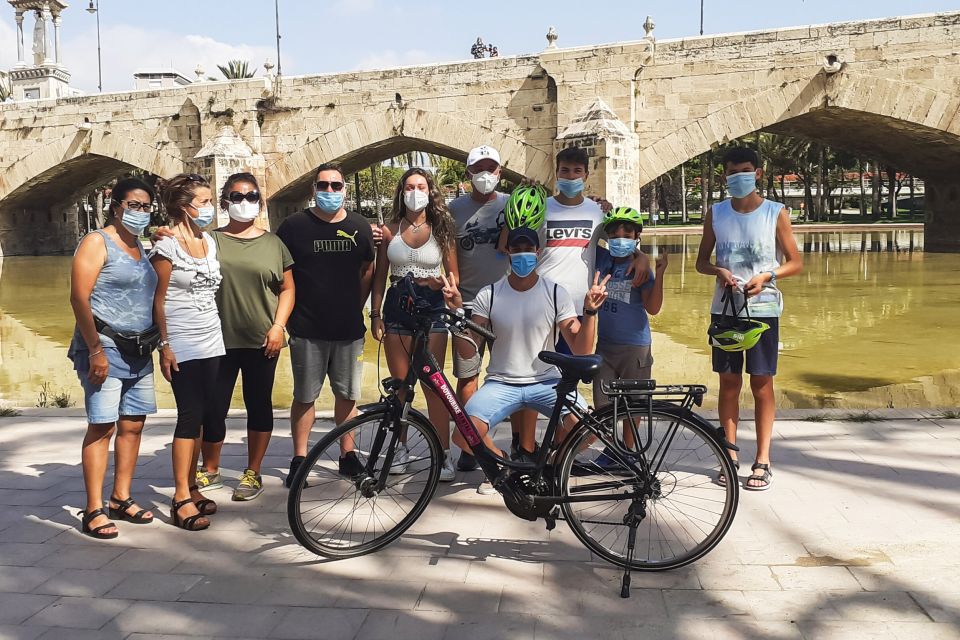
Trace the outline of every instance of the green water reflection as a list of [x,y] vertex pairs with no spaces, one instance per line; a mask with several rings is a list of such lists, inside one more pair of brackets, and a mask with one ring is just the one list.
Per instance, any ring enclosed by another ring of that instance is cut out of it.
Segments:
[[[920,229],[861,233],[809,233],[798,236],[805,253],[806,269],[801,276],[784,282],[785,306],[781,335],[783,348],[777,386],[782,406],[815,407],[957,406],[960,402],[960,304],[960,255],[923,253]],[[74,327],[69,301],[69,257],[19,257],[0,260],[0,399],[9,404],[33,406],[45,381],[53,391],[68,390],[77,402],[83,399],[65,352]],[[715,389],[705,338],[712,281],[693,270],[699,235],[647,237],[645,247],[651,253],[667,250],[670,254],[664,309],[654,320],[654,375],[660,382],[701,382]],[[365,355],[364,400],[377,399],[377,343],[369,339]],[[292,384],[287,353],[282,354],[273,402],[279,408],[289,406]],[[174,406],[167,383],[158,377],[158,399],[162,407]],[[327,390],[320,401],[327,409],[333,405]],[[713,393],[706,404],[716,404]]]

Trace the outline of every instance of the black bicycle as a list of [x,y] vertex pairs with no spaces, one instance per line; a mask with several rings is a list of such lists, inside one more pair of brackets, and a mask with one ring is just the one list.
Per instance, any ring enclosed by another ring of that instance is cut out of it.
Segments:
[[[412,407],[417,379],[430,387],[443,401],[486,476],[514,515],[532,521],[542,517],[548,530],[564,519],[578,539],[597,555],[624,569],[621,597],[629,597],[630,571],[659,571],[682,567],[704,556],[718,544],[731,526],[738,504],[736,473],[727,450],[736,450],[721,431],[691,410],[700,405],[707,388],[701,385],[657,386],[654,380],[614,380],[603,390],[612,402],[602,409],[583,411],[575,403],[577,383],[590,381],[600,365],[599,356],[571,356],[541,351],[539,358],[561,370],[556,402],[535,462],[517,462],[497,456],[486,447],[426,345],[432,322],[442,320],[455,335],[469,330],[493,342],[493,333],[450,310],[433,310],[409,288],[398,303],[406,310],[403,321],[414,332],[408,375],[403,379],[385,378],[380,402],[362,407],[360,415],[329,432],[312,448],[293,479],[288,500],[288,518],[295,537],[306,548],[326,558],[343,559],[371,553],[393,542],[422,515],[437,488],[444,452],[429,419]],[[339,474],[340,441],[351,443],[365,469],[349,478]],[[578,421],[563,441],[552,446],[564,412],[572,412]]]

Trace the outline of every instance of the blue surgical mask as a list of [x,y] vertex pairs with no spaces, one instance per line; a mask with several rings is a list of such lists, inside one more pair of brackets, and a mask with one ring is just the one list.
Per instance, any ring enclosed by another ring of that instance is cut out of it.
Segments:
[[622,258],[630,256],[636,251],[637,243],[637,239],[624,238],[610,238],[607,242],[608,250],[611,255],[616,258]]
[[149,211],[136,211],[129,209],[124,209],[120,221],[123,226],[132,234],[139,237],[148,225],[150,221],[151,216]]
[[315,202],[317,207],[325,213],[330,214],[339,211],[343,204],[344,196],[344,192],[319,191],[315,193]]
[[522,278],[527,276],[535,269],[537,262],[537,254],[532,252],[527,252],[523,253],[510,254],[511,268],[514,274]]
[[199,215],[191,220],[201,229],[205,228],[207,226],[213,221],[215,214],[215,208],[211,205],[200,207],[195,208],[198,214]]
[[577,196],[582,192],[584,187],[582,178],[579,178],[572,180],[561,178],[557,180],[557,188],[565,197],[572,198]]
[[756,176],[755,172],[743,172],[727,176],[726,181],[728,191],[732,197],[739,198],[744,198],[756,189]]

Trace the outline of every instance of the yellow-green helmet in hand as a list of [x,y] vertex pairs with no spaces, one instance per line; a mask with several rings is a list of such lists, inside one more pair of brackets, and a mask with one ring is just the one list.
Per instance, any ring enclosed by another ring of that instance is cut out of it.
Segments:
[[541,185],[519,185],[513,190],[508,199],[504,212],[508,229],[514,229],[520,227],[527,227],[535,230],[540,228],[545,220],[546,208],[546,203],[548,195],[546,189]]

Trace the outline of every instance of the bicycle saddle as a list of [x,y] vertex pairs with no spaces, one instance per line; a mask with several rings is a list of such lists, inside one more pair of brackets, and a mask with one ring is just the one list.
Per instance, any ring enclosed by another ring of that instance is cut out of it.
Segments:
[[550,351],[542,351],[537,355],[541,361],[559,368],[564,379],[571,380],[581,380],[585,383],[591,382],[602,362],[602,357],[598,355],[586,355],[582,356],[568,355]]

